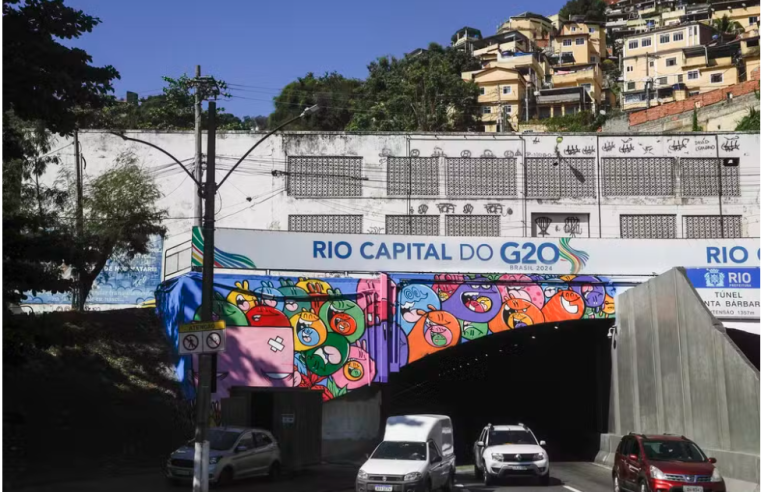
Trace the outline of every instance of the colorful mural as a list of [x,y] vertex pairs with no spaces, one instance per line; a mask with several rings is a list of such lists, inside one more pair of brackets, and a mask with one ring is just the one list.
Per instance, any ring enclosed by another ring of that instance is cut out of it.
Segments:
[[[388,374],[433,353],[492,334],[539,324],[615,317],[615,288],[608,279],[586,275],[532,275],[518,274],[474,275],[382,274],[374,278],[280,278],[264,276],[217,274],[215,278],[214,318],[225,320],[227,327],[226,351],[218,356],[216,401],[227,396],[233,386],[300,387],[321,391],[325,401],[365,385],[387,381]],[[177,341],[177,325],[200,318],[201,275],[191,273],[163,283],[157,294],[158,308],[170,337]],[[184,382],[188,398],[194,395],[196,361],[185,355],[177,361],[178,377]]]

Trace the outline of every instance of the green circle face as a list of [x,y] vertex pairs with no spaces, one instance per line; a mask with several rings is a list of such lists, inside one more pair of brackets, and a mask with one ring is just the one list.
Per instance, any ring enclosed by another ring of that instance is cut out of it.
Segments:
[[461,326],[462,336],[467,340],[472,340],[480,338],[488,334],[488,323],[472,322],[467,321],[459,320]]
[[335,333],[329,331],[325,342],[317,348],[311,349],[306,352],[306,365],[311,372],[320,376],[328,376],[341,369],[348,359],[349,351],[349,343],[345,336]]
[[364,314],[361,308],[354,302],[350,300],[329,300],[322,305],[319,315],[330,331],[345,336],[350,344],[361,338],[365,331],[365,323]]

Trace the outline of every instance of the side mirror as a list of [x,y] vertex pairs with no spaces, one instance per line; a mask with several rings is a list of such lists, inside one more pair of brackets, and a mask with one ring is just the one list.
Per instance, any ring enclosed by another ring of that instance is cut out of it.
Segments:
[[436,464],[434,463],[438,463],[442,461],[442,457],[440,456],[436,456],[431,459],[431,463]]
[[475,444],[479,447],[484,447],[485,445],[484,441],[479,441]]
[[244,445],[240,445],[235,448],[235,452],[238,453],[243,452],[248,450],[248,447]]
[[547,443],[545,442],[547,441],[541,440],[539,444],[539,445],[543,447],[546,446]]
[[708,460],[709,462],[713,464],[717,463],[717,459],[713,457],[709,457]]

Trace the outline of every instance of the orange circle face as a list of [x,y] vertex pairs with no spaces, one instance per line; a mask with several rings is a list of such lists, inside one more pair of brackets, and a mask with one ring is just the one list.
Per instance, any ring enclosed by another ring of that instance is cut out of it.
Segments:
[[335,332],[345,336],[349,336],[355,333],[357,329],[357,324],[353,317],[345,313],[336,313],[330,321],[331,329]]
[[344,366],[343,371],[345,376],[347,380],[354,382],[360,380],[364,375],[364,369],[362,365],[359,361],[353,360],[349,360]]

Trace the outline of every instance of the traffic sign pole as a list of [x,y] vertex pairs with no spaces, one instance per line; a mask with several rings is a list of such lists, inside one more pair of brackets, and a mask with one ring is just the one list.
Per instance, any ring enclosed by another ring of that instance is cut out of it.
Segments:
[[[205,201],[204,220],[204,246],[203,257],[201,322],[213,322],[212,309],[213,304],[214,247],[214,219],[216,190],[215,173],[216,131],[216,102],[210,101],[208,105],[207,156],[207,164],[204,197]],[[196,394],[196,407],[195,456],[194,469],[193,492],[208,492],[208,475],[205,471],[208,467],[208,445],[204,445],[208,439],[208,432],[210,412],[212,368],[211,354],[200,353],[198,357],[199,365],[198,370],[199,378]]]

